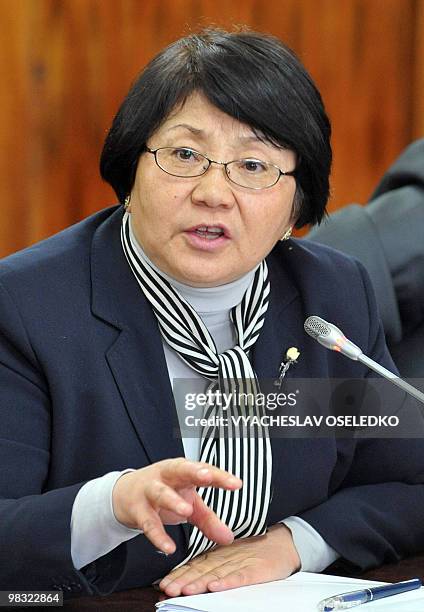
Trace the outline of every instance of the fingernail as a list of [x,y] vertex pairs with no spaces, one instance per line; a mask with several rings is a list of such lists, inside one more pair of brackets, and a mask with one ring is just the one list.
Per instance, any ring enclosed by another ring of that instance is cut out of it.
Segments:
[[167,557],[168,555],[169,554],[161,550],[156,550],[156,553]]
[[171,553],[173,549],[173,545],[168,542],[164,542],[161,547],[165,554],[167,555]]

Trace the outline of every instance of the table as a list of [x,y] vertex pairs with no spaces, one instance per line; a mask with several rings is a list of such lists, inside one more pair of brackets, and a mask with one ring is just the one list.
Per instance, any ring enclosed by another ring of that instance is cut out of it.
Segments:
[[[66,611],[83,612],[107,611],[126,612],[153,612],[155,604],[162,595],[151,587],[144,587],[115,593],[106,597],[83,597],[67,601],[62,609]],[[424,581],[424,555],[407,558],[395,564],[388,564],[355,576],[366,579],[393,582],[419,577]],[[335,565],[335,572],[329,571],[338,575],[348,575],[337,570]]]

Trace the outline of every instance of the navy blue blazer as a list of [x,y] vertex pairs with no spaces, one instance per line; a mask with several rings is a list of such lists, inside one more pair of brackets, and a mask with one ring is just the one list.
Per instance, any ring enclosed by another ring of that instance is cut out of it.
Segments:
[[[144,536],[138,536],[78,572],[72,565],[70,539],[71,510],[76,494],[84,483],[108,472],[129,467],[138,468],[163,459],[184,455],[181,440],[174,436],[170,425],[175,407],[157,323],[126,262],[120,243],[121,207],[102,211],[53,237],[0,262],[0,589],[63,589],[66,595],[97,594],[151,584],[184,558],[188,540],[188,526],[172,526],[167,529],[177,544],[177,553],[167,558],[158,554]],[[395,560],[424,548],[424,443],[420,440],[316,439],[273,439],[273,496],[268,519],[270,525],[292,514],[309,522],[345,559],[363,568]],[[327,247],[294,239],[277,245],[268,258],[272,295],[264,327],[251,355],[258,376],[275,377],[287,347],[297,346],[302,355],[292,375],[300,377],[364,377],[368,373],[365,367],[326,350],[304,333],[303,321],[313,313],[335,323],[369,355],[388,367],[393,367],[385,342],[368,277],[359,263]]]

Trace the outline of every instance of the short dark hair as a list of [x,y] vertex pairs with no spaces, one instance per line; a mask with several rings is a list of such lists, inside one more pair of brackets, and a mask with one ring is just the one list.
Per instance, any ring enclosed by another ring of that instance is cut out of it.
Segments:
[[329,193],[329,179],[332,155],[330,143],[331,128],[320,94],[306,70],[295,54],[275,37],[252,31],[229,32],[219,29],[207,29],[178,40],[164,49],[147,65],[133,85],[118,111],[105,141],[100,163],[101,175],[114,189],[121,204],[133,187],[139,157],[144,151],[148,139],[178,104],[182,104],[191,93],[198,90],[217,108],[247,125],[273,143],[295,151],[297,155],[295,210],[296,227],[319,222],[324,215]]

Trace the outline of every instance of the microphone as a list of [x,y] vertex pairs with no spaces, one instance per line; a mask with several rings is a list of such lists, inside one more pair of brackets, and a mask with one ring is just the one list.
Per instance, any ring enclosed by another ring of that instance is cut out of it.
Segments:
[[311,316],[306,319],[304,326],[305,331],[322,345],[327,348],[341,353],[350,359],[361,362],[405,391],[424,404],[424,394],[395,374],[382,366],[364,354],[360,348],[347,338],[339,328],[332,324],[317,316]]

